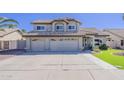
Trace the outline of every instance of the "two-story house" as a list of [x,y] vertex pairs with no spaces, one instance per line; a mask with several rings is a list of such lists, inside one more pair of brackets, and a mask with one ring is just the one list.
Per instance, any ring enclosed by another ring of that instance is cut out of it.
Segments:
[[30,51],[80,51],[85,48],[92,46],[93,47],[98,46],[102,44],[106,43],[106,36],[109,36],[105,34],[101,31],[96,30],[98,29],[92,28],[81,28],[81,22],[75,19],[71,18],[57,18],[59,19],[49,20],[36,20],[32,22],[31,23],[33,27],[33,31],[31,31],[23,35],[26,39],[26,49]]

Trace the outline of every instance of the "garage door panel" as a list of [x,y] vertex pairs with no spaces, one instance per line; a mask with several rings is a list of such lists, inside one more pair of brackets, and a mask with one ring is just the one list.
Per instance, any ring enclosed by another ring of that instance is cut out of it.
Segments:
[[50,47],[51,51],[77,51],[78,49],[78,40],[67,40],[63,41],[51,41],[50,43]]
[[45,41],[42,41],[38,40],[36,41],[32,41],[32,45],[31,43],[32,47],[32,51],[44,51],[45,47]]

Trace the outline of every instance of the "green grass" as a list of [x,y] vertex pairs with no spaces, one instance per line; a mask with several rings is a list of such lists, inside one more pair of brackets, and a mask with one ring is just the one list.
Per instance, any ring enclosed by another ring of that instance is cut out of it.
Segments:
[[113,53],[120,52],[124,52],[123,50],[109,49],[110,50],[102,51],[100,52],[102,53],[96,54],[93,55],[109,63],[110,64],[111,64],[119,68],[120,69],[124,69],[124,56],[113,55]]

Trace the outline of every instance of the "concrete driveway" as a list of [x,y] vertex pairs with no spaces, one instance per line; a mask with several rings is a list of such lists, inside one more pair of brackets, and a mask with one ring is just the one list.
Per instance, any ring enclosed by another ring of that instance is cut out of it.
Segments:
[[22,55],[17,55],[13,57],[9,58],[5,60],[1,60],[0,63],[0,79],[12,79],[16,80],[20,79],[29,80],[35,79],[33,80],[44,80],[42,79],[49,80],[88,80],[109,79],[111,80],[116,79],[116,80],[120,79],[124,79],[124,71],[120,70],[118,70],[114,67],[113,66],[108,64],[97,58],[88,53],[49,53],[27,52],[29,53],[25,53]]

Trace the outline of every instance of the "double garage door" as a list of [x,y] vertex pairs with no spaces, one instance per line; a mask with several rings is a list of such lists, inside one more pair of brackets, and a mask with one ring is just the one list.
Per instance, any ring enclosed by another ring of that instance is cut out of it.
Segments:
[[[32,41],[32,45],[31,43],[32,47],[32,51],[47,51],[45,50],[54,51],[77,51],[79,46],[78,45],[78,40],[70,40],[56,41],[52,41],[52,40],[48,42],[43,41],[39,40],[35,41]],[[47,44],[48,43],[50,44]]]
[[50,50],[53,51],[77,51],[78,49],[78,41],[76,40],[66,40],[62,41],[50,41]]

